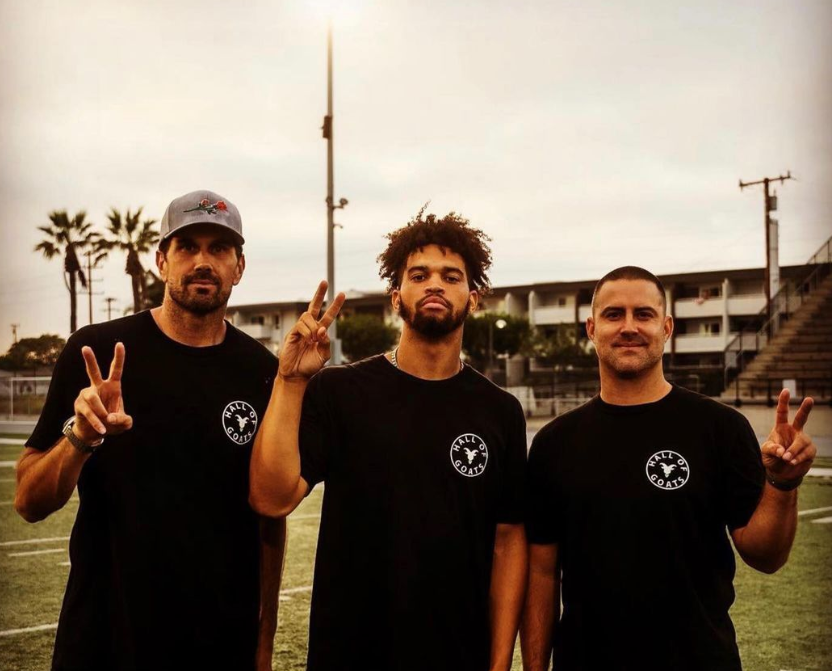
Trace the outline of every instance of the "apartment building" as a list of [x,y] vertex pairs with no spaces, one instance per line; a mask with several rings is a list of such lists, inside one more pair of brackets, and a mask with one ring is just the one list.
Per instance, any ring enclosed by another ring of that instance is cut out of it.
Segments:
[[[762,268],[666,274],[660,277],[666,289],[668,307],[675,320],[675,330],[666,347],[666,365],[671,371],[722,375],[725,347],[746,326],[762,326],[765,306],[764,273]],[[590,311],[592,291],[597,282],[597,278],[580,281],[546,282],[494,288],[492,293],[481,302],[481,309],[527,318],[532,327],[545,333],[569,325],[582,338],[586,337],[585,323]],[[305,301],[229,306],[228,315],[233,324],[277,353],[286,332],[306,308]],[[343,311],[346,315],[359,312],[373,314],[390,323],[398,323],[398,316],[392,312],[389,297],[382,292],[350,292]],[[504,364],[508,384],[518,384],[526,377],[552,369],[545,362],[516,357]],[[809,265],[781,267],[781,286],[795,286],[807,276]],[[753,350],[754,342],[748,342],[746,351]]]

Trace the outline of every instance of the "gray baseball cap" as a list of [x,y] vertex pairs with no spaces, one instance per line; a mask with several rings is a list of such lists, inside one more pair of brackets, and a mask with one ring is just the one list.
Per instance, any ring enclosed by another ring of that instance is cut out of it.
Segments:
[[205,190],[198,190],[174,199],[167,208],[161,221],[160,242],[169,238],[181,229],[196,224],[212,224],[225,227],[230,230],[241,246],[245,242],[242,233],[242,224],[240,214],[236,206],[232,203],[218,194]]

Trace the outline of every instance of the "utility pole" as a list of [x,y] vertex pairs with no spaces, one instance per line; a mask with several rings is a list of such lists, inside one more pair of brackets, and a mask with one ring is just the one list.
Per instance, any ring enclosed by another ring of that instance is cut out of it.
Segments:
[[15,344],[18,342],[17,331],[20,325],[21,324],[17,324],[13,323],[11,326],[13,337],[13,343]]
[[104,299],[107,304],[107,318],[109,322],[112,318],[112,304],[116,299],[112,297],[108,297]]
[[[327,280],[328,284],[327,303],[331,305],[335,297],[334,254],[334,230],[336,226],[334,219],[334,210],[343,209],[348,203],[347,199],[341,198],[336,206],[334,202],[334,165],[333,108],[332,23],[330,19],[327,30],[327,111],[322,128],[323,136],[327,141],[327,195],[326,199],[327,211]],[[333,321],[330,327],[330,337],[333,345],[332,358],[332,363],[336,365],[341,363],[341,346],[340,341],[337,337],[337,321]]]
[[101,292],[93,292],[93,279],[92,274],[93,268],[97,268],[97,261],[93,265],[92,258],[93,251],[88,251],[84,253],[87,257],[87,288],[88,298],[89,320],[89,324],[93,324],[93,303],[92,299],[93,295],[100,295]]
[[739,185],[740,189],[760,184],[764,185],[765,213],[764,223],[765,227],[766,239],[765,287],[766,295],[767,320],[769,331],[772,317],[773,317],[772,300],[779,290],[779,236],[778,221],[770,216],[771,211],[777,211],[777,198],[776,193],[772,196],[770,192],[770,183],[779,181],[782,185],[786,180],[796,179],[791,176],[790,171],[786,174],[773,178],[767,178],[751,182],[743,182],[740,178]]

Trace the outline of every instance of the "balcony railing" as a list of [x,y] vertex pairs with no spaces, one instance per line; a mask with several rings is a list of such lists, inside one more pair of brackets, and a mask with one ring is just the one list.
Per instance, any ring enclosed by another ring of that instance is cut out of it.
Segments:
[[724,382],[726,391],[732,382],[739,383],[739,377],[757,353],[763,349],[779,332],[781,328],[828,276],[832,267],[832,237],[830,237],[806,263],[811,269],[805,278],[793,287],[787,284],[771,298],[769,311],[765,305],[758,315],[757,323],[764,323],[759,328],[750,326],[740,331],[726,346],[724,352]]

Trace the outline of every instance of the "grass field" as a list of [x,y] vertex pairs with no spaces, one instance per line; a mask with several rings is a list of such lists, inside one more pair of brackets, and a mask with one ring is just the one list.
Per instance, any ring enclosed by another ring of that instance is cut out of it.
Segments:
[[[801,516],[797,540],[789,564],[775,576],[766,576],[740,565],[736,581],[737,601],[732,611],[746,671],[818,671],[832,669],[832,523],[818,521],[832,516],[832,480],[809,479],[800,490],[800,510],[831,508]],[[67,540],[16,544],[20,540],[64,538],[69,535],[78,504],[76,496],[64,509],[37,525],[28,525],[16,515],[11,504],[14,493],[14,469],[7,467],[0,468],[0,670],[5,671],[40,671],[48,669],[55,629],[9,634],[8,631],[56,623],[68,573]],[[280,622],[275,642],[274,667],[278,671],[304,669],[311,584],[321,500],[321,490],[316,490],[289,519],[289,544],[279,614]],[[20,447],[0,444],[0,462],[16,460]],[[514,669],[520,670],[519,651],[515,656]],[[40,554],[17,554],[49,550]]]

